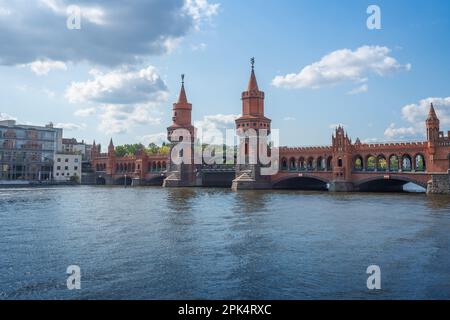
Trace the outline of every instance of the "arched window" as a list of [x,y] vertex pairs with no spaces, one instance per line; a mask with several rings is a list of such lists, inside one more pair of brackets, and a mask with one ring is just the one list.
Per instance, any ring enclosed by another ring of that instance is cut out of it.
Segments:
[[400,171],[399,170],[399,160],[398,156],[394,155],[391,155],[389,159],[389,171],[394,172]]
[[415,171],[426,171],[426,167],[425,160],[424,156],[421,154],[417,154],[415,158]]
[[332,169],[333,165],[332,167],[332,157],[330,157],[332,156],[328,157],[327,162],[327,171],[332,171],[333,167]]
[[310,171],[314,170],[314,160],[311,156],[311,158],[308,158],[307,165],[307,170]]
[[354,162],[354,170],[357,171],[363,171],[364,168],[363,163],[363,158],[360,156],[356,156]]
[[282,160],[282,165],[281,169],[283,170],[287,170],[288,169],[288,165],[287,160],[288,159],[284,158]]
[[402,171],[411,171],[412,169],[412,161],[410,156],[408,155],[404,155],[402,158]]
[[387,163],[386,159],[384,155],[379,155],[377,159],[377,171],[387,171]]
[[343,167],[343,161],[340,157],[338,160],[338,167]]
[[296,162],[295,158],[291,158],[289,162],[289,169],[293,171],[294,171],[298,168],[296,166]]
[[369,171],[375,171],[375,170],[377,166],[377,159],[373,156],[368,156],[366,162],[366,170]]
[[320,156],[317,160],[317,170],[322,171],[325,169],[324,159],[321,157]]
[[306,163],[305,158],[301,157],[299,160],[299,168],[301,171],[305,171],[306,169]]

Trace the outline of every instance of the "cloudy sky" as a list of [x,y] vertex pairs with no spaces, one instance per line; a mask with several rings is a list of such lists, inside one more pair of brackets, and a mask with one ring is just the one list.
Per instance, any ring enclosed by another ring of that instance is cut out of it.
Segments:
[[[188,98],[194,106],[193,116],[196,125],[206,129],[233,127],[233,120],[241,111],[240,93],[245,89],[249,74],[249,59],[254,55],[259,86],[266,92],[266,115],[273,119],[273,128],[280,128],[281,143],[289,145],[329,145],[332,127],[343,123],[351,137],[367,141],[380,141],[424,138],[423,124],[430,103],[434,102],[444,130],[450,130],[450,41],[450,2],[446,0],[422,1],[377,1],[349,0],[342,6],[342,1],[254,0],[129,0],[0,0],[0,119],[15,119],[20,123],[40,125],[51,122],[65,129],[65,136],[105,143],[112,137],[117,144],[139,142],[159,142],[165,138],[165,128],[171,123],[171,106],[178,94],[181,73],[185,73]],[[381,30],[369,30],[366,25],[367,7],[376,3],[381,8]],[[80,15],[80,29],[68,28],[67,24],[74,26],[76,21],[69,18],[78,11]]]

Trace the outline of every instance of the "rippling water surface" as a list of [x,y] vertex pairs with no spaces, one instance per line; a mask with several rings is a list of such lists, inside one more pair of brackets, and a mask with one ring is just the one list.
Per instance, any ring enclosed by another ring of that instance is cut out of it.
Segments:
[[[419,299],[450,298],[450,197],[428,197],[422,194],[337,194],[293,191],[243,192],[236,193],[223,189],[184,189],[79,187],[65,188],[0,190],[0,299],[332,299]],[[368,292],[366,268],[373,264],[380,265],[382,274],[382,291]],[[66,287],[66,268],[70,265],[80,265],[82,274],[81,291],[69,291]]]

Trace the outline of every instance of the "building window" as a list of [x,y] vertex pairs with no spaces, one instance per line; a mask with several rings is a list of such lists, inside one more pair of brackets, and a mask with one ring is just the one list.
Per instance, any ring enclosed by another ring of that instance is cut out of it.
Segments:
[[65,166],[65,169],[66,171],[70,169],[69,168],[68,166]]
[[57,162],[61,162],[61,158],[59,158],[58,157]]
[[67,157],[65,160],[66,163],[70,161],[69,160]]
[[76,167],[75,165],[74,170],[77,171],[78,169],[77,165]]
[[57,166],[57,170],[61,170],[61,167],[59,166]]
[[56,176],[59,176],[59,173],[56,173]]
[[78,157],[77,159],[76,157],[74,160],[75,163],[78,163],[79,161]]

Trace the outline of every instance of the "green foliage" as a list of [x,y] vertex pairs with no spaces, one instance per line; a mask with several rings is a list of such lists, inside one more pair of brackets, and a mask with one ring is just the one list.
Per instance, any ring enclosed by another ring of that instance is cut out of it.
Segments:
[[140,150],[144,149],[144,147],[142,144],[138,143],[139,144],[130,144],[132,145],[127,144],[122,146],[117,146],[115,149],[115,153],[117,157],[131,156],[136,155],[136,153]]

